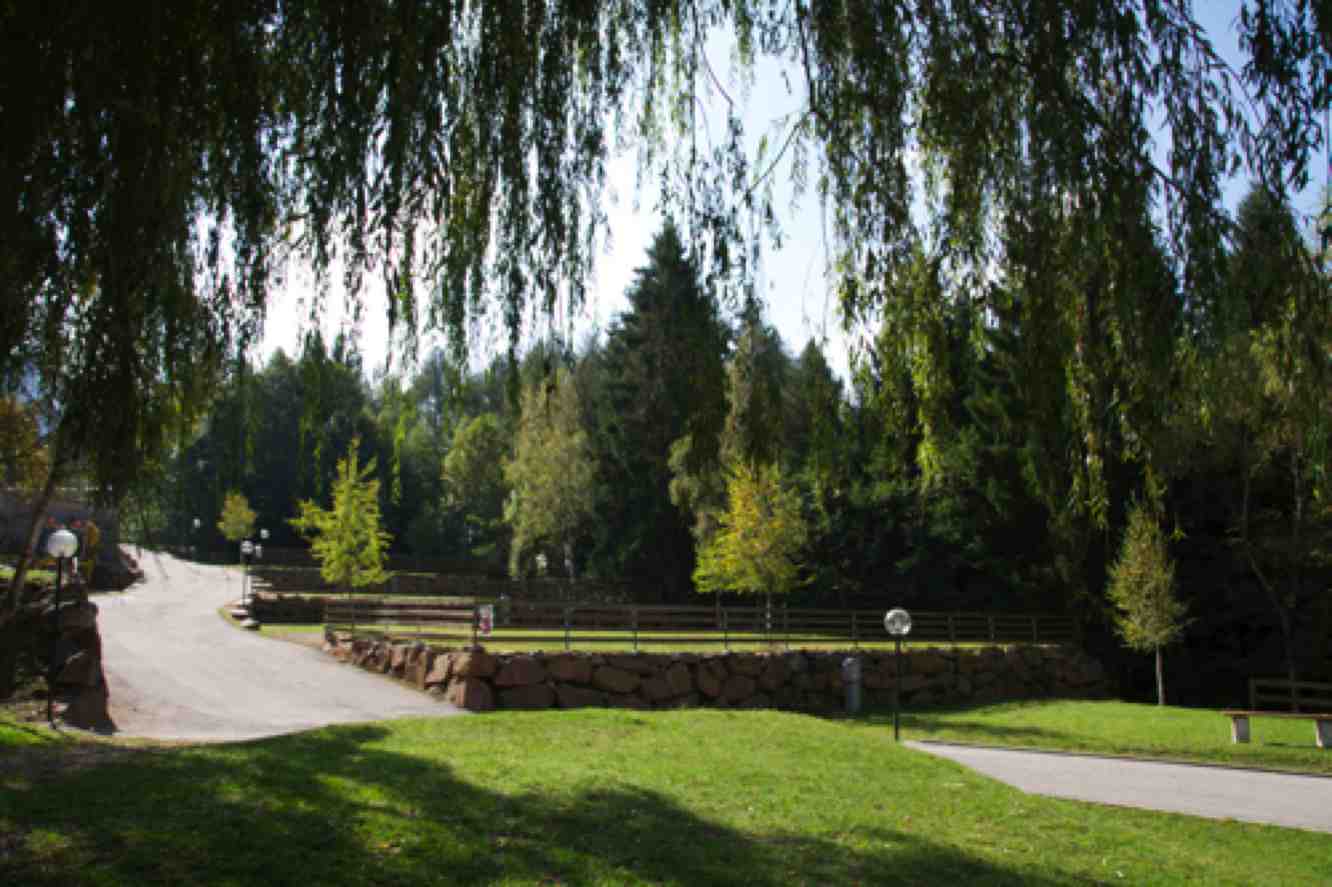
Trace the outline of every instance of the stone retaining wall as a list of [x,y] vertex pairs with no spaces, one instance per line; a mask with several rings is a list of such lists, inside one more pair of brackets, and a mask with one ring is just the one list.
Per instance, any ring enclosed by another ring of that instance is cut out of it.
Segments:
[[108,707],[109,692],[102,666],[102,642],[97,624],[98,608],[88,597],[81,583],[73,582],[65,585],[57,612],[53,589],[30,584],[25,588],[16,617],[10,628],[13,640],[0,637],[0,643],[16,642],[21,648],[17,653],[28,656],[28,664],[46,672],[54,655],[54,687],[48,687],[48,692],[54,692],[53,713],[70,725],[86,729],[102,730],[110,726]]
[[[840,667],[848,655],[860,656],[864,699],[870,705],[891,703],[896,668],[892,653],[805,652],[689,654],[603,654],[576,652],[495,655],[480,648],[437,652],[422,645],[352,638],[327,632],[325,650],[343,661],[396,677],[468,710],[601,707],[654,708],[692,707],[771,708],[819,712],[842,710],[845,696]],[[1046,697],[1100,697],[1108,695],[1105,673],[1099,664],[1076,649],[1061,647],[993,647],[909,650],[902,655],[903,702],[916,705]]]

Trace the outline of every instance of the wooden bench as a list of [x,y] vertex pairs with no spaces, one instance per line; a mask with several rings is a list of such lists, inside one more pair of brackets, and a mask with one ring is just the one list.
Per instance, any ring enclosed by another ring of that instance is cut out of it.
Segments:
[[1294,713],[1246,710],[1225,710],[1221,713],[1230,718],[1232,723],[1232,743],[1248,743],[1250,739],[1250,726],[1249,721],[1251,717],[1260,717],[1313,720],[1315,728],[1315,737],[1318,747],[1326,749],[1332,748],[1332,712],[1318,713]]

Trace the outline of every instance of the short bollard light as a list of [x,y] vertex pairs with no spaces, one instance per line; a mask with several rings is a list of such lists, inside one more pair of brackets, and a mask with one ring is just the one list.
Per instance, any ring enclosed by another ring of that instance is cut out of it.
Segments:
[[862,668],[860,659],[854,655],[844,659],[841,666],[841,676],[845,693],[846,713],[855,714],[861,710],[862,688]]
[[53,532],[47,540],[47,554],[55,558],[57,562],[56,582],[53,611],[53,624],[47,683],[47,701],[46,712],[48,723],[54,726],[53,717],[53,702],[59,644],[61,595],[65,561],[74,556],[78,547],[78,540],[74,533],[64,527]]
[[884,623],[886,631],[895,638],[896,646],[895,656],[896,666],[896,678],[894,690],[894,712],[893,716],[894,736],[894,741],[900,741],[901,676],[901,650],[902,640],[911,630],[911,617],[906,610],[899,608],[891,609],[885,616]]

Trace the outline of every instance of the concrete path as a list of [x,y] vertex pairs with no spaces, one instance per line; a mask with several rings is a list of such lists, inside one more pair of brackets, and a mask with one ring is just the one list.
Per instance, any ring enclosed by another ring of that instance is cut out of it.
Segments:
[[109,687],[111,716],[120,735],[175,740],[226,741],[272,736],[335,723],[361,722],[416,715],[453,715],[461,710],[390,679],[339,663],[317,649],[261,636],[229,625],[218,613],[219,608],[240,598],[240,572],[197,564],[146,551],[140,562],[148,578],[124,593],[95,596],[103,642],[103,661]]
[[1042,752],[1022,751],[915,741],[906,743],[912,748],[950,759],[1026,792],[1105,804],[1151,809],[1219,819],[1230,819],[1320,831],[1332,832],[1332,778],[1214,767]]

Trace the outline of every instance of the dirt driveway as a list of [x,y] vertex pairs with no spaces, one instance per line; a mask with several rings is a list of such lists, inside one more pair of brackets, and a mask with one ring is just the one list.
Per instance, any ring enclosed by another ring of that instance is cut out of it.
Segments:
[[97,596],[104,665],[110,691],[110,713],[120,735],[159,739],[221,741],[266,737],[336,723],[359,722],[409,716],[452,716],[461,710],[393,681],[340,663],[314,648],[267,638],[231,626],[217,613],[220,607],[240,598],[240,572],[192,563],[146,550],[140,562],[148,578],[124,593]]

